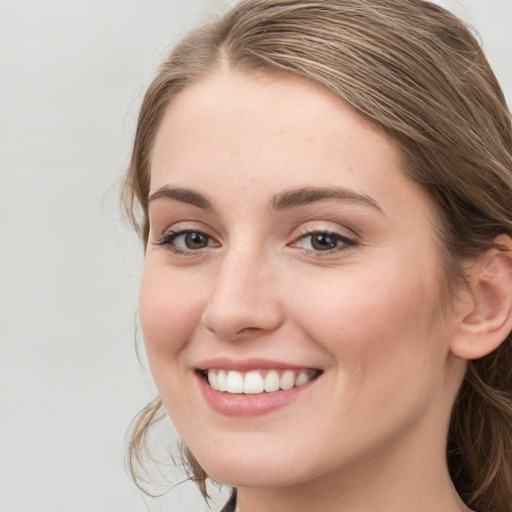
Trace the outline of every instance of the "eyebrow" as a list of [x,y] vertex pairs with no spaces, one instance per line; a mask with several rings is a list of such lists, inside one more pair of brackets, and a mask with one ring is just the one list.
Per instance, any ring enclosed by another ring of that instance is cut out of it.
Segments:
[[163,198],[169,199],[192,205],[205,210],[214,210],[213,206],[210,201],[200,194],[190,189],[184,188],[172,188],[168,186],[163,186],[150,195],[148,199],[148,203]]
[[[383,214],[385,213],[374,199],[367,195],[359,193],[353,190],[340,187],[308,187],[285,191],[278,194],[272,199],[269,206],[271,211],[278,211],[293,208],[310,204],[324,200],[332,199],[358,203],[371,207]],[[166,185],[157,190],[149,196],[148,203],[163,198],[177,201],[195,206],[202,209],[213,211],[214,207],[210,201],[199,193],[187,188],[178,188],[170,187]]]
[[333,199],[359,203],[371,207],[383,214],[385,213],[374,199],[367,195],[359,193],[353,190],[340,187],[307,187],[283,192],[275,196],[271,202],[270,209],[276,211],[311,204],[319,201]]

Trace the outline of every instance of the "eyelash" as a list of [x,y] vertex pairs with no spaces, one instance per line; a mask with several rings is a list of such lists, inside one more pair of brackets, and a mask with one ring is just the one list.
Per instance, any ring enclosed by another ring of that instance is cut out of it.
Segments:
[[[352,238],[334,231],[324,230],[319,230],[309,231],[305,230],[288,246],[297,247],[299,242],[318,235],[323,235],[327,237],[335,239],[336,243],[340,243],[340,245],[328,250],[301,249],[305,255],[319,257],[332,255],[337,252],[349,250],[358,246],[358,242]],[[155,241],[154,245],[160,246],[164,247],[173,254],[181,256],[196,256],[201,252],[211,248],[207,246],[203,248],[186,250],[176,247],[173,243],[177,238],[191,234],[196,234],[205,237],[209,243],[215,240],[210,234],[198,229],[174,229],[166,232]]]
[[195,256],[199,252],[209,248],[208,246],[204,248],[194,250],[194,249],[185,250],[177,247],[172,243],[179,237],[188,235],[186,234],[194,234],[201,235],[207,238],[208,241],[215,240],[207,233],[198,229],[174,229],[166,232],[156,240],[155,245],[164,247],[173,254],[184,256]]

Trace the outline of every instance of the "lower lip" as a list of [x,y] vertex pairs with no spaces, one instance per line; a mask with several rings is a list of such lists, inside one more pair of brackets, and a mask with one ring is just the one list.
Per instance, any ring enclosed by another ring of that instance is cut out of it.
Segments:
[[234,417],[241,416],[252,416],[265,414],[287,405],[301,396],[304,392],[308,390],[318,377],[301,386],[295,387],[289,390],[282,390],[274,392],[257,394],[253,395],[249,394],[234,394],[213,390],[201,375],[197,375],[199,382],[200,388],[207,403],[213,410],[221,414]]

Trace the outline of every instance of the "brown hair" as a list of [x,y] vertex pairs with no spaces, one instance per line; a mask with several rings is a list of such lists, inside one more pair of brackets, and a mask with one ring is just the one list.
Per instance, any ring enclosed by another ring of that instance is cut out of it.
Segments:
[[[452,296],[465,276],[460,261],[494,246],[496,237],[501,234],[512,236],[512,133],[510,113],[499,85],[475,37],[461,21],[443,9],[423,0],[247,0],[239,3],[222,17],[195,30],[182,40],[163,64],[146,94],[141,108],[131,161],[125,178],[123,195],[127,212],[146,244],[149,230],[147,210],[150,176],[150,156],[154,139],[167,105],[183,89],[215,72],[223,63],[240,70],[295,75],[322,85],[382,129],[399,144],[405,157],[405,173],[426,189],[438,213],[442,260]],[[497,350],[480,360],[470,361],[467,373],[453,409],[447,448],[448,463],[455,486],[468,505],[501,512],[510,511],[512,500],[512,341],[510,335]],[[135,476],[145,436],[163,409],[158,399],[142,411],[134,424],[130,446],[130,468]],[[190,474],[205,495],[206,474],[188,452]],[[134,207],[141,207],[142,221],[137,222]]]

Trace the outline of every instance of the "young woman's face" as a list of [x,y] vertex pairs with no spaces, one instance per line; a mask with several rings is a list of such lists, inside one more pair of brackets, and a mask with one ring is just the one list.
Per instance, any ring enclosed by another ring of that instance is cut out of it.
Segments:
[[423,459],[444,459],[444,438],[450,410],[461,375],[461,363],[450,355],[449,344],[454,320],[442,312],[440,270],[432,207],[421,189],[402,174],[399,151],[387,137],[323,89],[299,80],[229,72],[221,73],[183,91],[169,106],[157,136],[152,156],[149,216],[151,226],[141,287],[140,314],[151,370],[164,403],[184,441],[208,474],[219,481],[236,486],[271,486],[300,484],[364,470],[410,464],[417,468]]

